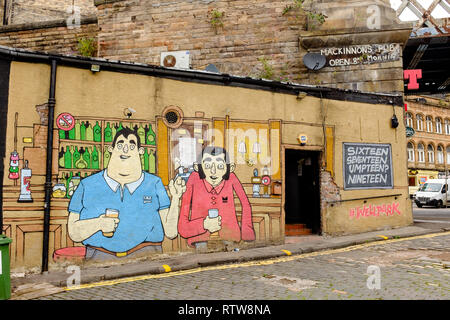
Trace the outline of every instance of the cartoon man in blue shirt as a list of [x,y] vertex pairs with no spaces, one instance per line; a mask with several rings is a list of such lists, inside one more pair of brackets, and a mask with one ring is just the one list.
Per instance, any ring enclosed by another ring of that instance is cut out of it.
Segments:
[[[160,178],[142,171],[140,156],[143,152],[137,132],[125,127],[117,132],[111,146],[107,149],[112,154],[106,169],[82,180],[72,197],[69,206],[68,230],[70,238],[76,242],[82,242],[86,247],[86,259],[104,260],[113,258],[129,257],[148,252],[162,252],[161,244],[165,236],[172,239],[178,236],[177,226],[180,199],[186,188],[184,180],[180,178],[169,183],[169,190],[172,198],[171,201]],[[109,212],[116,212],[115,216],[108,215]]]

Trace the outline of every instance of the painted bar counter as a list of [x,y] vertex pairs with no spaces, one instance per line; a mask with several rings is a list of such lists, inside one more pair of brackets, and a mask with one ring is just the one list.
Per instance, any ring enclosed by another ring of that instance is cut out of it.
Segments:
[[4,235],[13,239],[10,249],[12,269],[36,271],[62,267],[68,260],[73,263],[118,261],[164,253],[205,252],[285,243],[286,236],[307,234],[340,235],[412,225],[411,204],[408,193],[405,126],[401,120],[397,127],[392,125],[392,116],[403,119],[403,96],[375,94],[262,80],[201,71],[172,69],[140,64],[41,53],[0,47],[1,78],[3,124],[6,130],[0,131],[1,153],[3,158],[1,222]]

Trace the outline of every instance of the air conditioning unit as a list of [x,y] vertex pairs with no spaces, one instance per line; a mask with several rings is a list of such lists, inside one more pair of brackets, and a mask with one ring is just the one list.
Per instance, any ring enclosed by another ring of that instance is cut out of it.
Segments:
[[190,69],[190,52],[188,51],[175,51],[171,52],[165,52],[161,53],[160,64],[162,66],[171,68],[186,69]]

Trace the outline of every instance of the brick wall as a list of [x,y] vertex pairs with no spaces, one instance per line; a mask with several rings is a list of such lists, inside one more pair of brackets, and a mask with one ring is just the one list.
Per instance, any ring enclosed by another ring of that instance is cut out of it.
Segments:
[[25,24],[0,27],[0,45],[17,48],[28,49],[38,51],[44,51],[52,53],[71,54],[78,55],[77,49],[78,39],[83,37],[97,39],[98,27],[96,18],[82,19],[80,27],[70,29],[66,27],[66,20]]
[[[265,57],[277,77],[283,70],[291,76],[300,74],[300,55],[298,41],[299,30],[303,29],[304,17],[297,19],[294,14],[282,15],[283,8],[292,0],[276,1],[249,1],[243,0],[221,1],[140,1],[136,0],[108,1],[96,1],[98,5],[98,18],[101,29],[99,36],[99,49],[100,55],[107,58],[134,61],[160,65],[160,52],[183,50],[190,50],[192,69],[203,69],[210,63],[215,64],[221,72],[247,76],[260,74],[263,68],[258,59]],[[212,8],[224,13],[223,26],[216,29],[212,27],[209,12]]]
[[[403,92],[403,68],[401,58],[393,62],[345,67],[327,67],[320,71],[309,71],[304,65],[302,59],[305,54],[323,47],[328,47],[377,43],[396,43],[403,45],[412,30],[406,30],[396,22],[395,12],[387,0],[341,1],[322,0],[305,2],[305,9],[326,14],[326,21],[322,26],[297,9],[283,15],[284,7],[294,4],[293,0],[276,1],[262,0],[256,1],[234,0],[198,1],[180,0],[145,1],[131,0],[94,0],[98,10],[98,18],[101,29],[99,36],[99,55],[106,58],[134,61],[159,65],[161,53],[168,51],[189,50],[191,54],[191,68],[196,69],[203,69],[211,63],[217,66],[220,72],[244,76],[263,77],[275,80],[293,81],[306,84],[321,85],[372,92]],[[371,13],[366,9],[371,5],[376,5],[380,13],[379,29],[370,31],[367,25],[367,20]],[[214,9],[224,13],[222,21],[223,27],[214,28],[211,24],[210,12]],[[266,64],[261,62],[260,58],[265,58]]]
[[4,9],[4,1],[6,0],[0,0],[0,25],[3,25]]
[[[391,62],[346,66],[326,67],[318,71],[309,71],[302,62],[306,53],[324,48],[363,44],[394,43],[403,46],[411,31],[395,22],[395,14],[387,0],[339,1],[326,0],[305,2],[305,9],[326,14],[326,22],[320,26],[296,9],[283,15],[285,6],[294,4],[294,0],[260,0],[256,1],[236,0],[163,0],[159,1],[119,0],[76,0],[75,5],[80,6],[83,14],[95,11],[99,26],[84,24],[78,29],[66,30],[63,23],[55,27],[33,27],[34,31],[0,29],[0,44],[16,47],[75,54],[76,37],[98,35],[99,57],[159,65],[161,53],[169,51],[190,51],[191,68],[203,70],[209,64],[213,64],[223,73],[318,85],[373,92],[403,92],[403,66],[401,58]],[[35,1],[15,0],[15,8],[29,8],[12,20],[19,21],[23,18],[28,21],[58,16],[57,11],[64,15],[62,8],[72,4],[72,0],[39,0]],[[367,26],[368,10],[369,5],[379,6],[381,17],[379,30],[369,30]],[[223,13],[222,26],[213,27],[211,13],[212,9]]]
[[34,1],[26,0],[9,0],[12,1],[11,11],[11,19],[9,24],[18,24],[43,21],[50,21],[58,19],[64,19],[72,15],[71,11],[67,12],[68,9],[73,5],[80,8],[80,14],[83,16],[88,16],[96,13],[96,8],[93,0],[32,0]]

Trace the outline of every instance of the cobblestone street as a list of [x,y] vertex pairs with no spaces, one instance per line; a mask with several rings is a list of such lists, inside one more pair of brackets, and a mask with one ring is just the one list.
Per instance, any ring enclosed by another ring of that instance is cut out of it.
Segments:
[[[135,299],[144,300],[196,300],[200,299],[205,300],[306,300],[389,299],[397,300],[408,299],[450,299],[450,235],[433,236],[402,239],[377,243],[369,243],[364,245],[324,252],[318,252],[249,264],[228,265],[203,269],[184,274],[170,273],[146,280],[124,282],[111,285],[102,285],[68,291],[40,298],[42,300],[86,300],[112,299],[123,300]],[[381,273],[380,289],[368,289],[368,279],[373,275],[368,266],[379,266]]]

